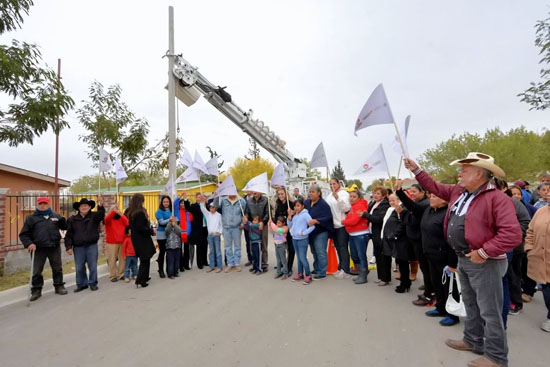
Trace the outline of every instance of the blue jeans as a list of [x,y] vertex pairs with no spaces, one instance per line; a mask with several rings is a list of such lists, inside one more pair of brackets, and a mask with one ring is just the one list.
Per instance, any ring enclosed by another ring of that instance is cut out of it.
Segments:
[[309,265],[307,257],[308,239],[297,239],[293,238],[293,243],[295,251],[298,261],[298,274],[305,274],[305,276],[309,276],[311,274]]
[[[367,251],[367,247],[370,235],[371,234],[361,234],[363,235],[351,236],[349,237],[350,249],[352,253],[356,255],[359,262],[355,264],[362,269],[368,269],[367,257],[366,255]],[[354,258],[354,262],[356,261]]]
[[223,267],[222,261],[221,244],[221,237],[219,236],[208,235],[209,252],[209,265],[212,269],[216,267],[222,269]]
[[329,233],[325,231],[309,237],[311,248],[312,246],[312,252],[314,255],[314,261],[313,265],[315,273],[320,276],[326,276],[326,272],[328,264],[328,257],[327,253],[328,237]]
[[231,267],[232,266],[240,266],[241,260],[241,230],[239,227],[227,228],[224,227],[223,231],[225,255],[227,259],[227,265]]
[[550,283],[545,283],[547,284],[542,284],[542,291],[544,300],[547,310],[547,319],[550,319]]
[[182,254],[182,249],[180,248],[177,248],[173,249],[166,249],[166,272],[168,277],[172,277],[177,275],[181,264],[180,263],[181,258]]
[[260,272],[262,271],[261,264],[261,253],[262,243],[261,241],[259,242],[251,242],[250,246],[252,255],[252,265],[253,269]]
[[138,260],[137,256],[127,256],[126,259],[125,265],[124,278],[126,279],[130,278],[130,272],[132,276],[132,277],[137,276],[137,268]]
[[[74,247],[73,250],[75,262],[76,272],[76,281],[77,287],[84,287],[90,285],[97,285],[98,281],[97,276],[98,245],[96,244],[80,247]],[[88,267],[89,276],[87,275],[86,270],[86,263]]]

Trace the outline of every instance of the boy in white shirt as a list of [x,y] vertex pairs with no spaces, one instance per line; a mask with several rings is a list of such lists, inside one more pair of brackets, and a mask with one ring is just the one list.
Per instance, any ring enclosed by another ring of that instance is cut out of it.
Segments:
[[220,273],[223,268],[221,248],[221,234],[223,229],[222,224],[222,215],[216,211],[217,209],[213,202],[209,204],[209,211],[205,207],[206,197],[203,196],[200,206],[201,211],[206,219],[208,232],[208,242],[210,251],[209,256],[209,270],[206,271],[209,273],[215,270],[216,273]]

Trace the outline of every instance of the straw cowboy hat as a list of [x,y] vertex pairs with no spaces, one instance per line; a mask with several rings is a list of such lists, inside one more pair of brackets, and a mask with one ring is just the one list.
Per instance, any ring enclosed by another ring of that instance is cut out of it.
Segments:
[[466,164],[486,169],[493,173],[494,176],[505,177],[505,172],[501,168],[494,164],[494,158],[486,154],[478,152],[470,152],[466,158],[453,161],[449,165],[464,165]]

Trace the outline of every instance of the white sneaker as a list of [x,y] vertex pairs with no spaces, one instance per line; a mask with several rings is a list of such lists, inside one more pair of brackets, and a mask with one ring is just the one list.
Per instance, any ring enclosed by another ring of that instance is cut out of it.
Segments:
[[374,256],[372,256],[369,262],[371,264],[375,264],[376,262],[376,257]]
[[342,272],[342,279],[348,279],[352,277],[351,275],[346,273],[343,271]]
[[341,270],[340,270],[333,275],[335,279],[343,279],[343,274],[345,273]]
[[546,319],[541,325],[541,329],[546,332],[550,332],[550,319]]

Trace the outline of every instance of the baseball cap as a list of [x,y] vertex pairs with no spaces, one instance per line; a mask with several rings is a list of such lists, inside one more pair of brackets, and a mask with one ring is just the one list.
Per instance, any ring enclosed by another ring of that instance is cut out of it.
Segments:
[[47,197],[38,197],[37,200],[37,204],[44,203],[50,203],[50,199]]

